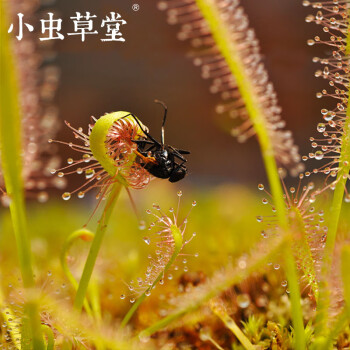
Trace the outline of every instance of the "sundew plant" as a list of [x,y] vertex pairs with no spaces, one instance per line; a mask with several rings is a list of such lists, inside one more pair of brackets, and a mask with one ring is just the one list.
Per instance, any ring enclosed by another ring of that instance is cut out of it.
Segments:
[[[154,100],[164,108],[160,133],[149,127],[147,119],[114,103],[114,111],[87,118],[82,126],[75,120],[65,120],[67,134],[56,135],[62,123],[54,99],[60,73],[52,59],[53,48],[37,45],[37,33],[30,31],[20,40],[13,35],[10,24],[23,12],[27,20],[40,16],[41,7],[35,1],[0,2],[0,63],[1,77],[0,100],[0,189],[2,198],[0,245],[0,349],[31,350],[60,349],[345,349],[350,347],[350,253],[348,220],[350,195],[347,185],[350,170],[349,53],[350,1],[303,1],[299,3],[311,13],[305,18],[316,34],[307,41],[310,52],[319,44],[323,57],[314,57],[315,76],[323,79],[324,86],[314,97],[326,102],[320,114],[308,116],[314,123],[319,136],[312,136],[309,155],[302,155],[284,121],[276,90],[267,70],[259,42],[259,32],[254,31],[240,0],[163,0],[154,5],[157,15],[178,29],[177,39],[187,42],[181,48],[181,56],[190,56],[202,77],[210,81],[209,92],[219,95],[217,106],[211,106],[225,126],[222,132],[232,136],[232,147],[245,148],[244,142],[253,137],[268,180],[257,179],[258,186],[252,189],[246,184],[237,184],[235,179],[223,185],[194,184],[191,180],[191,158],[197,151],[168,144],[167,121],[171,114],[164,102]],[[63,154],[64,162],[55,154]]]

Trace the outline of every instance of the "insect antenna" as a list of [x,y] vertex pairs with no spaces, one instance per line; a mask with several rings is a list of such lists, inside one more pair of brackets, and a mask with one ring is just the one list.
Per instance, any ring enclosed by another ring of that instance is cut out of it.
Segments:
[[166,120],[167,114],[168,109],[164,102],[160,101],[156,99],[156,100],[153,101],[156,103],[162,105],[164,109],[164,113],[162,126],[161,131],[161,142],[164,147],[165,132],[165,128],[164,128]]

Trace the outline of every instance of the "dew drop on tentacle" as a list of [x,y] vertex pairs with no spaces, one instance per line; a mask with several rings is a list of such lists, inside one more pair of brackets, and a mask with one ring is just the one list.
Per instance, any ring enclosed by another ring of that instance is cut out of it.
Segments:
[[71,197],[71,193],[70,192],[66,192],[62,194],[63,201],[64,200],[69,200]]
[[80,191],[78,194],[78,198],[80,199],[84,198],[85,194],[85,192],[84,191]]
[[259,223],[263,221],[263,217],[261,216],[257,216],[256,218]]
[[146,226],[146,222],[143,220],[142,219],[139,223],[139,230],[145,230]]
[[318,123],[317,127],[317,131],[321,133],[323,133],[326,129],[326,125],[323,123]]

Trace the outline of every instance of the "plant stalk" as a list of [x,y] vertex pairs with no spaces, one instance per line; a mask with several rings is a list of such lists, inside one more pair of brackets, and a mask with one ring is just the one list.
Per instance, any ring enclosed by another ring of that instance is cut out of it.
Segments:
[[27,228],[27,223],[24,194],[24,189],[22,175],[22,156],[21,119],[19,93],[16,71],[11,45],[7,31],[7,24],[6,11],[4,1],[0,1],[0,43],[0,70],[1,78],[0,101],[0,146],[2,170],[8,197],[10,201],[10,210],[16,242],[22,277],[27,299],[25,307],[26,313],[25,317],[29,317],[29,323],[31,327],[31,334],[33,347],[39,350],[44,349],[44,343],[41,329],[40,318],[36,298],[33,292],[35,285],[33,274],[30,243]]
[[113,186],[100,220],[93,240],[90,249],[84,268],[82,276],[79,283],[76,296],[74,302],[74,306],[79,312],[82,309],[91,277],[94,268],[98,253],[100,249],[107,227],[109,221],[115,205],[117,199],[121,190],[122,186],[119,182],[117,182],[111,186]]
[[[230,39],[229,30],[220,19],[220,13],[213,0],[196,0],[197,5],[210,28],[213,37],[222,55],[225,59],[231,71],[235,78],[239,92],[244,102],[255,131],[258,138],[265,167],[280,227],[286,234],[290,231],[281,183],[274,154],[274,149],[269,134],[264,117],[256,97],[254,93],[254,89],[251,81],[245,74],[245,69],[238,54],[239,50],[236,46],[234,41]],[[300,292],[298,284],[298,279],[293,252],[289,243],[285,257],[285,263],[286,273],[289,285],[292,308],[292,319],[295,332],[297,349],[305,349],[305,336],[301,306],[300,301]]]

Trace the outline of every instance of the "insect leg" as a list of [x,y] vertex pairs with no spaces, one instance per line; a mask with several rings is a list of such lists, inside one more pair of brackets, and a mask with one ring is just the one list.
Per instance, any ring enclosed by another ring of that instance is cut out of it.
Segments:
[[190,154],[191,152],[190,151],[175,149],[181,154]]
[[154,141],[144,140],[130,140],[133,142],[137,144],[137,143],[141,143],[150,144],[154,145]]
[[171,146],[168,147],[171,148],[173,152],[174,157],[175,156],[184,162],[188,161],[183,157],[179,151]]

